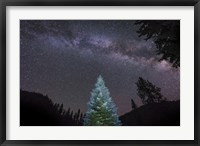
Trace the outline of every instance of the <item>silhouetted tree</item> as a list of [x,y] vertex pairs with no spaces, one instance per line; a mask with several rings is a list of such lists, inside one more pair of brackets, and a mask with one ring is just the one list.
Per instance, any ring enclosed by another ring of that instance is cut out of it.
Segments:
[[64,110],[63,109],[62,115],[66,115],[66,111]]
[[80,114],[80,109],[78,109],[77,115],[77,119],[75,120],[79,120]]
[[57,110],[58,110],[59,104],[55,103],[54,105],[54,109]]
[[83,125],[84,121],[84,117],[85,113],[84,116],[81,112],[80,118],[79,122],[80,120],[80,125]]
[[161,93],[161,88],[157,87],[147,80],[145,80],[141,77],[140,76],[137,82],[136,81],[137,89],[137,94],[141,99],[143,103],[144,104],[156,102],[160,102],[162,99],[163,95]]
[[59,108],[59,114],[62,114],[63,112],[63,104],[61,104]]
[[70,115],[70,108],[68,108],[67,113],[67,115]]
[[73,112],[72,110],[70,115],[71,119],[73,119]]
[[110,97],[108,88],[105,85],[102,77],[100,76],[99,76],[95,85],[95,89],[92,91],[90,100],[88,104],[88,110],[84,118],[84,125],[89,126],[116,126],[121,124],[121,122],[120,122],[117,114],[117,110],[115,105],[113,102],[111,97]]
[[175,68],[180,67],[180,21],[178,20],[140,20],[135,22],[136,25],[140,25],[140,29],[136,32],[139,33],[139,37],[144,36],[145,36],[145,40],[152,39],[154,42],[156,46],[157,50],[156,49],[157,55],[161,55],[160,61],[161,60],[168,60]]
[[137,108],[137,105],[135,103],[133,99],[131,99],[131,105],[133,110]]
[[77,113],[75,113],[73,117],[73,119],[76,123],[77,117]]
[[83,119],[83,114],[81,112],[80,119],[80,120]]

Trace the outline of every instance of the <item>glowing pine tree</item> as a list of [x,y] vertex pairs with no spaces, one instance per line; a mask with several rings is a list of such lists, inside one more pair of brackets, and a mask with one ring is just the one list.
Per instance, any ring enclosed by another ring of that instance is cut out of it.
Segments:
[[91,92],[91,96],[90,100],[88,104],[88,110],[85,115],[84,120],[84,125],[87,126],[117,126],[121,125],[121,123],[119,119],[117,114],[117,110],[116,106],[113,102],[108,89],[105,85],[105,84],[102,77],[100,76],[99,76],[95,85],[95,89]]

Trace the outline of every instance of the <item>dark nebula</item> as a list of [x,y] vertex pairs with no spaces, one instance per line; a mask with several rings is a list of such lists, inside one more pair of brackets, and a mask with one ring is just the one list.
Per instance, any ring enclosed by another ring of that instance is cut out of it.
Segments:
[[20,20],[20,88],[24,90],[46,94],[55,102],[59,103],[63,103],[65,108],[71,107],[75,112],[80,108],[82,112],[85,112],[87,108],[87,103],[90,97],[90,93],[93,88],[98,76],[102,75],[112,97],[118,108],[119,116],[131,110],[131,98],[133,98],[138,105],[141,105],[141,101],[137,95],[137,88],[135,84],[140,76],[148,80],[161,88],[161,93],[169,100],[175,100],[180,99],[180,69],[173,68],[169,62],[165,61],[158,62],[159,56],[156,55],[154,42],[150,40],[146,41],[142,38],[139,38],[136,32],[138,30],[138,26],[134,25],[135,21],[127,20],[92,20],[88,21],[84,20],[29,20]]

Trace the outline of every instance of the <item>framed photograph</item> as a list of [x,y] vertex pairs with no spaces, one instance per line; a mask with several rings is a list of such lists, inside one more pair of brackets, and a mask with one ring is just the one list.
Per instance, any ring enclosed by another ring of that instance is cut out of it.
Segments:
[[151,144],[168,145],[198,145],[199,126],[198,122],[199,116],[198,84],[199,26],[200,2],[191,0],[157,1],[142,0],[108,1],[100,0],[95,2],[91,0],[75,1],[64,0],[60,1],[50,0],[18,1],[0,1],[2,11],[1,20],[1,68],[0,125],[1,130],[0,139],[1,145],[73,145],[105,144],[126,145],[147,145]]

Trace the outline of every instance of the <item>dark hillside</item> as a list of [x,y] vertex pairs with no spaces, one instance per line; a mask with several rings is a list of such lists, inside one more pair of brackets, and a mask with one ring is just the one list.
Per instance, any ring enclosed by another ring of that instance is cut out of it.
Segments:
[[164,101],[166,102],[157,103],[153,103],[144,105],[132,111],[121,116],[120,119],[122,122],[124,126],[179,126],[180,124],[180,101]]
[[73,113],[69,108],[67,112],[63,109],[63,105],[55,104],[51,101],[48,97],[38,93],[24,91],[20,91],[20,126],[77,126],[81,125],[82,113],[81,115],[80,110],[76,113]]

